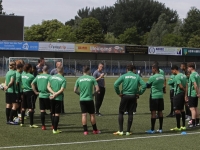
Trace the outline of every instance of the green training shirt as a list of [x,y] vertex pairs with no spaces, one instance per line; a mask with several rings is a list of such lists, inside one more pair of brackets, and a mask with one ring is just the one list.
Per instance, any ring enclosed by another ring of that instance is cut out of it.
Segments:
[[80,92],[80,101],[89,101],[93,100],[93,87],[97,85],[98,85],[98,84],[96,80],[93,76],[85,75],[84,75],[80,77],[76,80],[75,87],[78,88],[79,88]]
[[195,81],[198,87],[199,89],[200,87],[200,77],[198,73],[196,72],[192,72],[190,75],[188,85],[188,96],[195,97],[197,97],[197,95],[196,91],[194,87],[194,83]]
[[186,88],[187,80],[187,79],[186,75],[185,75],[181,73],[180,73],[176,75],[174,79],[175,84],[174,85],[175,88],[174,95],[176,95],[182,92],[185,92],[183,90],[179,88],[179,84],[182,84],[183,87]]
[[11,69],[6,73],[6,78],[5,76],[6,80],[5,78],[6,84],[7,87],[10,82],[12,78],[13,80],[14,78],[14,81],[12,85],[8,88],[6,92],[9,93],[15,93],[16,89],[16,83],[15,85],[16,75],[16,71]]
[[[145,83],[138,74],[136,74],[131,71],[130,71],[125,74],[121,76],[115,81],[114,86],[115,91],[119,96],[119,94],[130,95],[135,95],[137,94],[142,95],[146,89],[146,85]],[[122,88],[121,93],[119,87],[122,82]],[[141,87],[139,90],[139,86],[141,86]]]
[[[61,88],[64,88],[65,90],[67,82],[65,78],[61,75],[59,74],[55,74],[57,75],[54,75],[50,77],[49,78],[48,82],[50,83],[51,88],[54,92],[58,92]],[[62,101],[63,99],[63,93],[60,94],[56,97],[53,99],[56,100]]]
[[159,73],[164,76],[165,79],[165,74],[163,70],[161,69],[159,69]]
[[32,82],[35,86],[36,84],[39,92],[39,98],[49,98],[50,94],[47,88],[48,81],[51,76],[48,74],[41,74],[37,76],[36,77],[33,81],[34,82]]
[[174,81],[175,75],[171,75],[168,81],[168,85],[170,86],[170,90],[174,90],[174,83],[175,85]]
[[18,86],[16,86],[16,93],[20,92],[21,94],[23,90],[22,87],[22,77],[20,72],[16,71],[16,83],[18,83]]
[[22,80],[23,92],[32,91],[32,89],[31,84],[34,79],[34,76],[33,75],[29,73],[23,72],[22,75]]
[[154,75],[150,77],[147,83],[151,85],[151,98],[154,99],[162,99],[163,97],[163,90],[164,80],[164,76],[161,74],[154,74]]

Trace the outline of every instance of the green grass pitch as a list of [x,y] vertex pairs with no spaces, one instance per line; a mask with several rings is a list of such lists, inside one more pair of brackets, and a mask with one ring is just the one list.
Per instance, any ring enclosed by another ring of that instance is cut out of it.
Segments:
[[[102,134],[96,135],[91,134],[92,128],[88,120],[88,124],[90,133],[88,136],[84,136],[81,121],[81,116],[79,102],[79,97],[73,93],[73,89],[76,78],[67,78],[67,87],[65,91],[65,108],[66,114],[61,116],[59,126],[60,130],[64,132],[53,136],[50,126],[50,118],[48,114],[46,117],[47,130],[42,132],[41,127],[40,116],[38,101],[38,99],[36,105],[35,122],[40,128],[35,129],[29,128],[29,120],[25,120],[25,127],[6,125],[5,114],[5,96],[3,91],[0,91],[0,149],[7,147],[14,148],[11,146],[39,145],[35,147],[32,146],[23,148],[18,146],[14,149],[45,149],[52,150],[56,149],[95,150],[119,150],[125,149],[128,150],[143,150],[156,149],[161,150],[186,149],[191,149],[195,150],[200,148],[199,140],[200,136],[200,132],[198,128],[191,130],[187,130],[188,135],[181,135],[181,132],[172,132],[168,130],[176,126],[175,118],[166,118],[165,116],[168,115],[170,106],[169,95],[169,88],[167,88],[167,94],[165,94],[165,100],[164,120],[163,133],[151,135],[144,134],[146,130],[150,129],[149,93],[148,88],[146,91],[140,98],[138,101],[138,106],[137,113],[134,117],[132,128],[133,135],[129,136],[116,136],[112,133],[118,130],[118,110],[120,99],[115,93],[113,88],[113,84],[116,78],[106,78],[106,92],[103,104],[101,108],[101,113],[105,116],[97,117],[97,126],[102,132]],[[126,130],[127,120],[127,116],[125,116],[124,123],[124,131]],[[97,141],[95,142],[85,143],[83,141]],[[5,80],[0,77],[0,84]],[[156,130],[159,123],[157,119],[156,124]],[[58,145],[43,145],[46,144],[55,144],[58,143]],[[83,142],[81,143],[72,143],[74,142]]]

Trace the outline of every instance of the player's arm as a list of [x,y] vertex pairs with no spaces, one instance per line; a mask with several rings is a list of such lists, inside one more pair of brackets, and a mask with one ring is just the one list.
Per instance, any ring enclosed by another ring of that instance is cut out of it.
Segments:
[[186,84],[185,97],[185,101],[188,102],[188,84]]
[[121,95],[119,87],[122,82],[123,82],[123,78],[125,77],[122,76],[120,77],[115,81],[114,86],[115,92],[121,97],[123,95]]
[[55,93],[52,89],[49,81],[47,87],[47,88],[50,93],[54,95]]
[[94,72],[93,76],[96,80],[97,81],[101,79],[104,75],[103,72],[98,78],[97,73],[98,72]]
[[151,88],[153,81],[153,77],[151,76],[146,84],[146,88]]
[[139,77],[139,82],[140,86],[139,93],[137,94],[142,95],[144,93],[147,87],[145,83],[142,79],[143,78]]
[[14,81],[14,77],[12,76],[10,80],[10,81],[7,86],[4,87],[4,91],[5,91],[10,87],[13,85]]
[[37,82],[37,77],[36,77],[31,84],[31,86],[33,90],[33,91],[37,96],[39,93],[36,89],[35,85]]
[[180,77],[177,77],[176,80],[176,82],[179,88],[185,92],[186,92],[186,87],[185,89],[181,83]]
[[174,79],[172,77],[168,80],[167,84],[170,85],[174,85]]
[[64,80],[59,91],[57,91],[54,95],[54,97],[56,97],[64,92],[65,88],[66,88],[66,84],[67,84],[66,80]]
[[78,80],[77,80],[74,87],[74,93],[77,93],[75,94],[80,95],[80,91],[78,90],[79,86],[79,84]]

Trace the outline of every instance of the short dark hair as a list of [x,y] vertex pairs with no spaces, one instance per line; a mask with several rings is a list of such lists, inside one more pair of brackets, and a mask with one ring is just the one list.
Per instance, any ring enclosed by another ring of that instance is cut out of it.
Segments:
[[159,66],[159,63],[156,61],[155,60],[152,66],[154,65]]
[[105,65],[101,62],[97,65],[100,66],[98,65],[103,65],[103,66]]
[[90,69],[88,66],[84,66],[83,69],[83,73],[87,73]]
[[157,64],[153,64],[152,67],[152,68],[157,70],[158,72],[159,70],[159,66]]
[[126,69],[129,71],[133,71],[135,67],[134,66],[129,64],[129,65],[126,66]]
[[19,69],[23,68],[24,65],[20,63],[21,64],[17,64],[16,68]]
[[195,69],[195,63],[193,62],[191,62],[187,64],[187,66],[192,68]]
[[179,70],[179,67],[177,65],[173,65],[171,68],[171,70]]
[[186,67],[187,67],[187,63],[183,62],[180,64],[183,65]]
[[26,72],[31,69],[32,69],[32,65],[30,64],[25,64],[23,70],[24,68],[25,73]]

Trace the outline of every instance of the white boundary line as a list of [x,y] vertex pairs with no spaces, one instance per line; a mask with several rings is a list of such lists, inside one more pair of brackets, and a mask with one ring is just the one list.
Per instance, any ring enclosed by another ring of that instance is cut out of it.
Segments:
[[[155,138],[166,137],[181,136],[181,134],[170,134],[168,135],[152,136],[139,137],[127,138],[114,139],[102,140],[89,141],[75,142],[60,143],[50,144],[44,144],[32,145],[16,146],[0,147],[0,149],[7,149],[22,148],[40,147],[42,146],[43,147],[50,146],[54,146],[69,145],[81,144],[94,143],[106,142],[121,141],[131,140],[144,139]],[[200,132],[195,132],[191,133],[187,133],[187,135],[191,135],[200,134]]]

